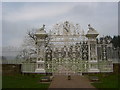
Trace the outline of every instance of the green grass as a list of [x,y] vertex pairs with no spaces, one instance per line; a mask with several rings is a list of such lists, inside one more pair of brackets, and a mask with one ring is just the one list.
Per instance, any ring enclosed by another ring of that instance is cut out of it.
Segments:
[[36,75],[34,78],[31,74],[30,76],[26,75],[22,76],[23,75],[16,75],[12,76],[2,76],[2,88],[48,88],[50,84],[48,83],[44,83],[44,84],[39,82],[40,78],[42,75]]
[[120,75],[120,74],[98,74],[94,76],[98,76],[100,80],[101,81],[92,83],[92,85],[96,87],[97,88],[118,88],[120,85],[119,81],[120,81],[119,79]]
[[[41,77],[45,75],[34,75],[36,76],[28,75],[23,75],[25,76],[21,75],[15,75],[13,76],[2,76],[2,88],[48,88],[50,84],[51,83],[48,83],[44,84],[39,82],[40,78]],[[118,88],[119,85],[120,87],[120,83],[117,82],[120,81],[119,78],[120,80],[119,76],[120,78],[120,74],[93,74],[92,76],[98,76],[100,80],[101,81],[93,83],[91,84],[97,88]],[[90,76],[92,75],[88,75]]]

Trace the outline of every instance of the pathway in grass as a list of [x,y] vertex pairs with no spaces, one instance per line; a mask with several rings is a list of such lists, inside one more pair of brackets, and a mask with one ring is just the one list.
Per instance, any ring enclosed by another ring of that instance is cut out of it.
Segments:
[[78,76],[78,75],[71,76],[71,80],[69,80],[68,81],[67,76],[61,75],[57,75],[57,77],[56,75],[51,83],[49,88],[94,88],[90,83],[88,79],[82,76]]

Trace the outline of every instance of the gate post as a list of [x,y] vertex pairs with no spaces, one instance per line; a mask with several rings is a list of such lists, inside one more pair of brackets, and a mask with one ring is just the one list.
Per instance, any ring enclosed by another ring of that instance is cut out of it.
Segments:
[[89,61],[88,59],[89,64],[89,68],[88,72],[99,72],[98,65],[97,52],[97,45],[96,38],[99,34],[95,29],[90,26],[90,23],[88,26],[89,29],[86,35],[87,39],[88,37],[88,42],[89,56]]
[[43,27],[38,30],[37,31],[35,34],[35,35],[37,38],[36,39],[37,53],[36,67],[35,72],[40,73],[45,73],[46,72],[45,69],[45,44],[46,40],[45,42],[46,38],[47,36],[48,38],[48,36],[44,30],[45,29],[45,25],[43,25]]

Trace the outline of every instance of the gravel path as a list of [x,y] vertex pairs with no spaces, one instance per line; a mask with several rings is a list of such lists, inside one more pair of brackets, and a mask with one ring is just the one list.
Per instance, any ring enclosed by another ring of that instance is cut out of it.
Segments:
[[63,75],[58,75],[54,77],[52,82],[51,83],[50,87],[48,88],[96,88],[92,86],[87,78],[83,77],[85,76],[75,75],[71,76],[71,80],[67,80],[67,76]]

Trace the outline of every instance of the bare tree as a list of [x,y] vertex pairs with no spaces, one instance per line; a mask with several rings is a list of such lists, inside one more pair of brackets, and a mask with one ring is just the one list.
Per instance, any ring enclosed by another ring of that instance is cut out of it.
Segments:
[[19,59],[30,60],[31,59],[31,55],[34,54],[36,54],[37,53],[36,48],[36,38],[35,33],[37,29],[31,29],[33,30],[29,30],[26,35],[23,42],[21,50],[19,54],[19,56],[18,54],[16,58]]
[[[31,60],[32,58],[32,56],[37,56],[37,41],[36,43],[37,37],[36,38],[35,34],[37,30],[38,29],[33,29],[28,31],[26,36],[25,37],[22,47],[22,49],[20,53],[17,57],[18,59]],[[47,47],[49,43],[50,39],[50,37],[47,37],[45,40],[45,47]],[[39,47],[40,47],[40,46],[39,45]]]

